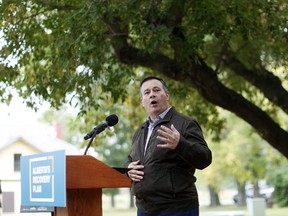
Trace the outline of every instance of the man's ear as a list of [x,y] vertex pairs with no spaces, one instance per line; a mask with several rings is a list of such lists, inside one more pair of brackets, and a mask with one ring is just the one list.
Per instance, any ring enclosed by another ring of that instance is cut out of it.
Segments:
[[169,100],[170,96],[171,95],[167,92],[166,91],[167,102]]

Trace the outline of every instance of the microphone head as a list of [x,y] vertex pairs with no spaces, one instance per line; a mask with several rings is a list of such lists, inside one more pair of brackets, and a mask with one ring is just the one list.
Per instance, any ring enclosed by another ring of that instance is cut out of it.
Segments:
[[117,115],[113,114],[109,115],[106,119],[107,124],[108,122],[108,126],[113,126],[117,124],[119,119],[118,119]]

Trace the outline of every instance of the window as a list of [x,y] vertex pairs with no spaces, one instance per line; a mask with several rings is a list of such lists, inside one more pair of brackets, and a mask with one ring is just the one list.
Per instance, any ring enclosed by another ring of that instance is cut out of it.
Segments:
[[21,154],[14,154],[14,171],[16,172],[20,171],[20,162]]

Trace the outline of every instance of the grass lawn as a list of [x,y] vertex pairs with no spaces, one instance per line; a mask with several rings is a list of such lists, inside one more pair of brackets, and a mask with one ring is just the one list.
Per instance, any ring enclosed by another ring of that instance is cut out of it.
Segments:
[[[209,208],[211,207],[200,208],[200,216],[201,214],[201,213],[210,212],[235,211],[239,211],[244,212],[244,215],[247,216],[251,216],[249,215],[248,215],[248,211],[246,207],[228,206],[220,206],[222,207]],[[274,208],[266,208],[265,212],[265,216],[288,216],[288,207],[284,208],[272,207]],[[256,216],[258,215],[253,215]]]
[[[215,212],[232,211],[239,211],[244,212],[244,214],[245,216],[249,216],[248,213],[247,209],[245,207],[229,206],[220,206],[222,207],[209,208],[211,207],[200,208],[200,216],[201,216],[201,212],[203,215],[207,215],[208,212],[217,213]],[[103,216],[136,216],[136,209],[104,209],[103,212]],[[288,216],[288,207],[284,208],[272,207],[274,208],[267,208],[266,207],[265,216]]]

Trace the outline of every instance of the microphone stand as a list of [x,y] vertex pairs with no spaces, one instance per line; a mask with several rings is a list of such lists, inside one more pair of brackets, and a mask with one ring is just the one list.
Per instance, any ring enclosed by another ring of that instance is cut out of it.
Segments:
[[85,156],[87,153],[87,152],[91,145],[98,132],[99,131],[95,130],[86,148],[84,154]]

